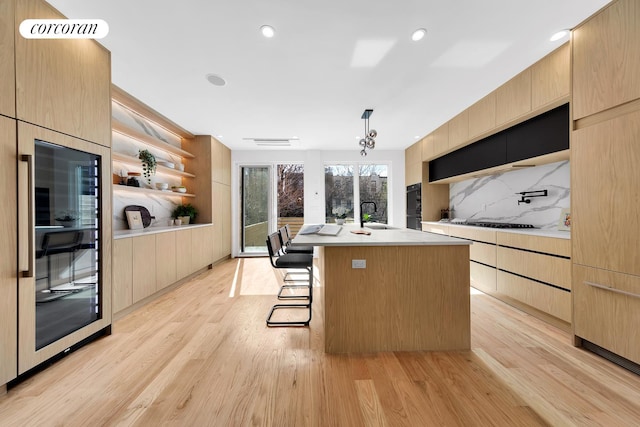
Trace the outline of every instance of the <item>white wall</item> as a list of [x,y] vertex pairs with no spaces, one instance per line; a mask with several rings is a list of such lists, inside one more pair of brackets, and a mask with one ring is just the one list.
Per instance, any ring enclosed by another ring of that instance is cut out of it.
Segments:
[[322,151],[318,150],[297,151],[293,150],[264,151],[232,150],[232,252],[234,256],[238,253],[239,243],[240,211],[239,206],[240,194],[239,165],[271,165],[281,163],[304,163],[304,210],[306,223],[324,223],[325,219],[324,204],[324,165],[348,162],[369,163],[383,163],[389,165],[388,177],[389,193],[388,220],[390,225],[398,227],[406,227],[406,201],[404,179],[405,174],[403,150],[386,151],[382,150],[371,150],[366,158],[361,157],[356,145],[353,150]]

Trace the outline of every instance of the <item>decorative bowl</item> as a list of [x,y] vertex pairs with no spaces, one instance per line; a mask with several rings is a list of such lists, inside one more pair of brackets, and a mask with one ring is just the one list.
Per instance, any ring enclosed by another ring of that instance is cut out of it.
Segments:
[[174,187],[172,188],[174,192],[185,193],[186,193],[187,190],[186,187],[180,186],[178,187]]
[[167,161],[159,161],[158,163],[166,167],[171,168],[173,169],[175,166],[175,164],[171,162]]
[[166,190],[169,188],[169,184],[167,183],[161,182],[157,182],[155,185],[158,190]]

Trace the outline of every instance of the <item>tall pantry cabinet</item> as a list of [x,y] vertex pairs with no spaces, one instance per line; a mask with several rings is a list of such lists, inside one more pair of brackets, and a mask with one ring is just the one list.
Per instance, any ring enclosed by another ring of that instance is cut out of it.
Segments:
[[571,149],[572,237],[574,331],[577,341],[597,351],[599,347],[640,364],[639,328],[640,322],[640,253],[637,248],[640,234],[640,167],[640,44],[640,3],[636,0],[617,0],[573,30],[572,50],[573,70],[573,129]]
[[[0,184],[3,193],[0,271],[0,394],[12,379],[96,333],[108,331],[111,323],[111,264],[110,137],[110,53],[94,40],[28,40],[21,37],[18,28],[22,20],[36,18],[65,18],[43,0],[3,0],[0,4],[0,150]],[[69,304],[58,304],[73,292],[75,301],[81,299],[86,302],[87,319],[82,327],[62,320]],[[80,210],[75,222],[65,225],[56,219],[62,206],[69,209],[74,205]],[[63,281],[76,288],[57,293]],[[66,306],[58,315],[52,307]],[[82,284],[74,280],[87,277],[87,282]],[[71,236],[75,239],[68,242],[61,241]]]

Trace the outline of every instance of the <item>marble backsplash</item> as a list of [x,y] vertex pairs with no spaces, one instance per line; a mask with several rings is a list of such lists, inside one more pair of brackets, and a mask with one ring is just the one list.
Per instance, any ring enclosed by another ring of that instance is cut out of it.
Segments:
[[[454,218],[462,218],[475,221],[489,221],[531,224],[542,229],[556,229],[562,209],[570,207],[570,169],[569,160],[555,163],[497,174],[485,177],[471,179],[456,183],[450,185],[450,208],[454,208]],[[532,197],[530,204],[517,204],[520,198],[519,191],[548,190],[548,197]]]

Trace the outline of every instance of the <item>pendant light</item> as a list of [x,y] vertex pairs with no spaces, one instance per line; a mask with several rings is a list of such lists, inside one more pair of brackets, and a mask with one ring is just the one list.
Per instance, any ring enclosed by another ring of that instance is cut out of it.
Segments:
[[361,117],[365,122],[365,129],[364,138],[360,139],[359,144],[362,148],[360,152],[361,156],[365,157],[367,154],[367,149],[371,150],[375,148],[375,139],[377,136],[377,131],[374,129],[369,129],[369,119],[372,113],[373,113],[373,109],[366,109],[363,113]]

